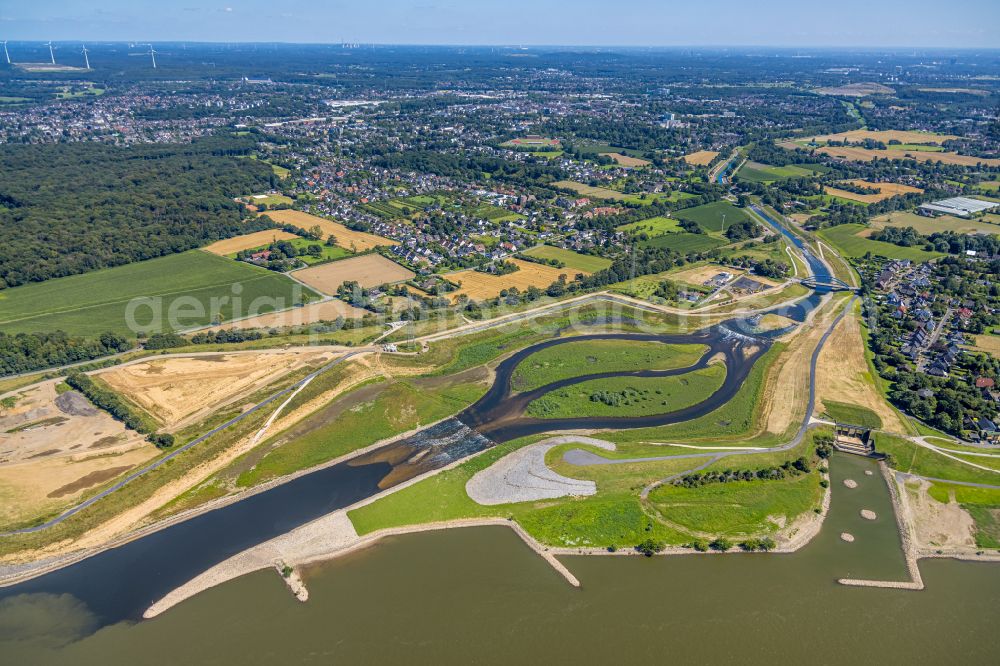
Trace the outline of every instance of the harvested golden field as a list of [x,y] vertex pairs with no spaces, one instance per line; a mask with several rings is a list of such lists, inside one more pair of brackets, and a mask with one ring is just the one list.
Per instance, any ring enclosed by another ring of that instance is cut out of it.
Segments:
[[985,352],[990,354],[996,358],[1000,358],[1000,335],[992,334],[976,335],[974,348],[979,351]]
[[293,272],[293,277],[326,294],[334,295],[342,284],[347,281],[355,281],[364,289],[384,284],[408,280],[416,276],[413,272],[378,254],[371,254],[333,262]]
[[258,247],[280,240],[288,240],[298,238],[297,235],[278,229],[256,232],[218,241],[202,248],[206,251],[218,255],[223,256]]
[[236,329],[263,329],[293,327],[303,326],[321,321],[331,321],[341,317],[348,319],[361,319],[368,311],[353,306],[339,299],[333,299],[303,306],[279,312],[275,312],[226,323],[202,330],[212,331]]
[[224,353],[172,358],[155,359],[116,368],[100,373],[100,377],[114,389],[132,400],[159,420],[169,429],[194,422],[199,418],[256,390],[291,372],[310,364],[315,365],[333,358],[333,352],[309,351],[293,351],[228,354]]
[[989,234],[1000,234],[1000,225],[987,223],[981,220],[971,220],[948,215],[944,215],[937,217],[929,217],[910,212],[895,211],[870,219],[871,229],[881,229],[887,226],[904,227],[912,227],[919,233],[927,235],[938,232],[950,231],[962,234],[982,233]]
[[354,252],[362,252],[380,246],[398,246],[398,242],[373,234],[351,230],[339,223],[298,210],[285,209],[281,210],[269,211],[263,213],[280,224],[291,224],[307,230],[314,226],[319,226],[325,241],[327,236],[331,235],[335,237],[337,245]]
[[820,354],[817,365],[816,389],[817,411],[822,411],[822,400],[828,400],[864,407],[878,415],[885,430],[906,435],[908,430],[877,389],[864,355],[864,343],[861,336],[858,313],[853,311],[837,325]]
[[903,144],[926,144],[931,143],[939,145],[948,140],[955,140],[961,138],[955,135],[938,134],[929,132],[894,130],[884,130],[878,131],[859,129],[833,134],[823,135],[812,137],[812,141],[822,142],[835,141],[854,143],[860,143],[866,140],[872,140],[888,144],[891,141],[898,141]]
[[552,182],[553,186],[572,190],[583,196],[594,198],[616,200],[626,200],[637,197],[637,195],[627,195],[621,192],[607,188],[591,186],[573,181],[564,181]]
[[702,150],[683,156],[682,159],[690,165],[701,166],[706,166],[712,162],[719,154],[717,151]]
[[522,292],[532,285],[543,289],[559,279],[559,275],[566,275],[567,279],[572,279],[575,274],[585,272],[579,270],[561,269],[550,266],[514,259],[509,259],[519,267],[518,271],[506,275],[498,276],[471,270],[466,270],[448,275],[449,282],[461,283],[461,287],[451,294],[454,301],[463,294],[474,300],[478,300],[496,297],[502,290],[516,287]]
[[625,155],[618,153],[604,153],[604,155],[612,158],[618,165],[626,167],[641,167],[649,165],[650,161]]
[[847,182],[862,187],[880,190],[877,194],[860,194],[828,186],[824,187],[826,194],[864,203],[876,203],[895,196],[913,193],[919,194],[923,193],[923,189],[895,183],[882,182],[878,183],[857,179],[846,181]]
[[963,166],[975,166],[979,164],[990,166],[1000,166],[1000,159],[971,157],[952,152],[915,151],[907,150],[873,150],[850,146],[848,147],[825,147],[817,148],[818,152],[837,158],[854,161],[869,162],[877,158],[897,160],[908,159],[924,162],[951,164]]

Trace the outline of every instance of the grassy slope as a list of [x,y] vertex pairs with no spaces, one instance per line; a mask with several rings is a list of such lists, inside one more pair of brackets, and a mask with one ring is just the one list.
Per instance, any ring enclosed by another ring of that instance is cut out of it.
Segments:
[[846,224],[819,230],[817,234],[839,251],[842,255],[853,258],[862,257],[869,252],[876,256],[883,256],[890,259],[908,259],[916,261],[926,261],[945,255],[937,252],[928,252],[918,247],[904,247],[880,241],[872,240],[856,235],[866,228],[862,225],[854,224]]
[[611,260],[601,257],[581,254],[570,250],[544,245],[530,249],[524,253],[529,256],[546,259],[552,259],[563,262],[567,268],[592,273],[597,272],[611,265]]
[[876,413],[869,409],[860,406],[824,399],[822,402],[826,413],[830,418],[839,423],[849,424],[863,426],[877,429],[882,427],[882,422],[880,417]]
[[[966,482],[1000,485],[1000,472],[977,469],[915,444],[905,439],[879,433],[876,437],[875,444],[877,451],[891,454],[895,461],[895,468],[900,471],[935,478]],[[972,460],[978,464],[985,464],[980,460]]]
[[562,379],[600,372],[631,371],[646,369],[658,370],[687,367],[695,363],[707,350],[706,345],[688,345],[630,341],[624,345],[620,340],[590,340],[562,344],[547,348],[533,354],[522,361],[513,374],[511,383],[514,389],[520,391],[531,390]]
[[[62,330],[71,334],[96,335],[108,330],[131,335],[125,319],[129,301],[135,298],[162,298],[162,330],[177,330],[211,323],[208,310],[212,298],[233,297],[233,285],[241,285],[242,308],[244,315],[255,299],[265,297],[284,299],[285,308],[294,304],[294,293],[302,288],[283,275],[196,250],[183,253],[0,291],[0,330],[10,333]],[[203,314],[180,318],[173,327],[168,320],[169,306],[174,303],[183,306],[182,315],[200,304]],[[151,322],[150,307],[141,307],[134,312],[139,324],[146,325]],[[220,307],[224,320],[232,317],[232,305],[228,301]],[[260,314],[275,309],[263,301]],[[312,292],[304,291],[305,297],[312,297]]]

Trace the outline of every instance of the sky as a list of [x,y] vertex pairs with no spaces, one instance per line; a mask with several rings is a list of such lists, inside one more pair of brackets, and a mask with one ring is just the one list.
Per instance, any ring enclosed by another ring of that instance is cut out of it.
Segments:
[[0,0],[0,39],[16,40],[273,42],[338,43],[342,41],[388,44],[688,46],[701,45],[823,47],[1000,47],[1000,0],[659,0],[103,0]]

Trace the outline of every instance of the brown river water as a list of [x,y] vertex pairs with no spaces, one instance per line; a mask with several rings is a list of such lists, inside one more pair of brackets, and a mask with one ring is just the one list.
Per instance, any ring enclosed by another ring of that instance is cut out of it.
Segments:
[[[456,664],[664,662],[685,663],[725,660],[737,663],[935,663],[996,664],[999,652],[1000,565],[940,560],[920,562],[927,589],[921,592],[844,587],[835,582],[842,576],[904,580],[905,566],[885,484],[871,461],[838,455],[832,463],[833,506],[819,537],[795,554],[740,554],[646,558],[579,556],[561,558],[583,584],[575,590],[505,527],[486,527],[402,536],[306,571],[310,601],[297,602],[274,571],[258,572],[198,595],[154,620],[97,627],[85,608],[68,596],[24,595],[0,601],[0,664]],[[873,508],[880,518],[872,523],[859,518],[860,508]],[[842,486],[845,476],[861,483],[855,491]],[[839,540],[842,530],[857,536],[853,545]]]

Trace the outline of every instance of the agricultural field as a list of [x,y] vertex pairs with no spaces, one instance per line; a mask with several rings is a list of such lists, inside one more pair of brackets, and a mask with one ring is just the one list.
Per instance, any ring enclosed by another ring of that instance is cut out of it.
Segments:
[[1000,166],[1000,159],[967,156],[952,152],[940,152],[921,150],[878,150],[851,146],[843,147],[822,146],[817,151],[830,156],[851,161],[870,162],[876,159],[889,159],[893,160],[912,159],[917,161],[965,166],[976,166],[981,164],[992,167]]
[[677,411],[703,401],[722,386],[726,373],[725,365],[715,364],[679,376],[655,377],[613,377],[587,381],[550,392],[530,403],[526,410],[527,414],[538,418],[616,417],[643,416]]
[[888,130],[875,131],[864,129],[859,129],[840,133],[815,136],[805,140],[809,142],[823,143],[831,141],[854,143],[861,143],[867,140],[871,140],[887,144],[891,141],[898,141],[902,144],[935,144],[939,145],[947,141],[962,138],[955,135],[940,134],[929,132],[916,131]]
[[413,272],[378,254],[370,254],[321,265],[296,271],[293,274],[295,278],[325,294],[334,295],[342,284],[347,281],[356,281],[362,288],[367,288],[408,280],[416,276]]
[[857,224],[846,224],[819,230],[817,234],[832,245],[845,256],[851,258],[864,257],[869,251],[875,256],[881,256],[891,259],[908,259],[920,262],[943,256],[943,253],[929,252],[917,247],[904,247],[889,243],[872,240],[863,236],[864,232],[869,231],[868,227]]
[[748,161],[739,170],[736,174],[741,180],[758,183],[768,183],[795,178],[812,177],[829,170],[823,165],[798,165],[792,164],[785,166],[774,166]]
[[562,379],[601,372],[627,372],[639,370],[662,370],[687,367],[694,364],[708,349],[703,345],[666,344],[657,342],[630,341],[626,346],[615,340],[583,340],[558,345],[541,350],[527,357],[516,369],[511,379],[511,387],[517,391],[529,391]]
[[924,193],[922,189],[896,183],[890,183],[884,182],[878,183],[857,179],[846,181],[857,186],[879,190],[877,194],[861,194],[829,186],[824,187],[825,194],[866,204],[876,203],[892,197],[908,194],[919,194]]
[[581,254],[570,250],[541,244],[524,252],[525,255],[543,259],[560,261],[565,265],[565,269],[590,274],[607,268],[612,264],[611,260],[598,256]]
[[[315,299],[317,295],[283,275],[198,250],[190,251],[112,268],[12,288],[0,292],[0,330],[8,333],[62,330],[72,335],[95,336],[111,331],[130,337],[143,333],[183,330],[243,316],[255,309],[260,314],[291,307],[297,303]],[[144,306],[133,306],[138,331],[131,330],[125,319],[132,299],[143,299]],[[234,288],[239,285],[238,312],[233,310]],[[218,302],[217,314],[209,311],[213,298]]]
[[300,239],[297,235],[278,229],[265,230],[218,241],[201,249],[219,256],[234,255],[241,251],[261,247],[280,240],[287,240]]
[[543,289],[557,281],[560,275],[565,275],[567,279],[572,279],[575,273],[584,272],[579,270],[573,271],[567,268],[562,269],[511,258],[510,261],[519,267],[518,271],[500,276],[494,275],[472,270],[465,270],[446,275],[447,280],[457,284],[462,283],[458,290],[448,293],[454,301],[463,294],[474,300],[493,298],[499,295],[501,291],[515,287],[522,292],[532,286]]
[[612,158],[619,166],[635,168],[647,166],[652,163],[647,160],[626,155],[616,152],[612,152],[610,153],[600,153],[603,155]]
[[338,245],[353,252],[363,252],[379,246],[389,246],[398,245],[398,242],[372,234],[352,230],[339,223],[298,210],[284,209],[263,213],[280,224],[291,224],[307,230],[314,226],[320,226],[324,242],[329,235],[333,235]]
[[616,230],[624,232],[646,233],[648,236],[653,237],[669,233],[678,233],[682,232],[677,219],[657,216],[652,218],[619,226]]
[[722,234],[731,226],[738,223],[753,220],[746,212],[727,201],[717,201],[712,203],[680,210],[675,213],[678,218],[695,222],[708,233]]
[[716,151],[702,150],[685,155],[682,159],[688,164],[696,166],[707,166],[720,154]]
[[686,232],[664,234],[640,243],[645,247],[667,248],[682,253],[709,251],[717,247],[724,246],[726,242],[705,234],[697,234]]
[[910,212],[895,211],[870,219],[872,229],[881,229],[888,226],[901,227],[911,227],[920,234],[929,235],[934,233],[950,231],[961,234],[973,234],[977,233],[990,234],[1000,234],[1000,225],[989,223],[974,219],[966,219],[948,215],[936,217],[929,217]]

